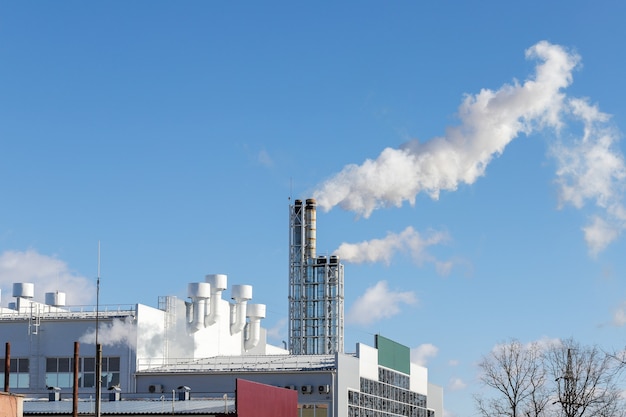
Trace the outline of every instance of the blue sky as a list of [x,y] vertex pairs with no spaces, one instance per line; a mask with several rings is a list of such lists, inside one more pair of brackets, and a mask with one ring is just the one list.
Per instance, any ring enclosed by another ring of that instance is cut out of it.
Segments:
[[608,349],[624,347],[626,250],[624,197],[626,177],[622,136],[626,128],[624,24],[626,5],[617,1],[526,2],[518,6],[496,1],[294,3],[290,2],[3,2],[0,6],[0,268],[1,306],[10,302],[12,282],[35,282],[38,297],[55,288],[67,292],[69,304],[94,304],[98,240],[101,244],[101,304],[156,304],[160,295],[186,296],[186,285],[212,273],[228,273],[230,284],[253,284],[255,301],[269,306],[264,324],[276,345],[287,338],[288,198],[318,198],[318,254],[339,253],[346,264],[346,348],[351,351],[357,341],[372,344],[376,332],[413,348],[414,359],[428,366],[431,381],[443,386],[447,417],[475,415],[476,362],[498,343],[514,336],[524,342],[570,337]]

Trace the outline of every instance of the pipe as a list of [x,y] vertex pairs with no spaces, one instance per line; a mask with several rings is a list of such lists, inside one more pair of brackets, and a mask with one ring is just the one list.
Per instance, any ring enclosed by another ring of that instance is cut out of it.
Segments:
[[311,198],[306,200],[305,215],[305,233],[306,255],[307,260],[314,260],[316,257],[316,200]]
[[209,314],[205,316],[204,324],[205,326],[210,326],[216,323],[220,319],[219,304],[221,300],[222,292],[227,288],[227,275],[221,274],[213,274],[205,276],[205,281],[210,284],[211,288],[210,307]]
[[78,417],[78,394],[79,372],[79,342],[75,341],[74,344],[74,351],[73,374],[73,392],[72,415],[74,417]]
[[187,320],[188,324],[188,331],[194,333],[204,328],[204,324],[206,301],[210,296],[210,284],[205,282],[200,282],[196,283],[188,283],[188,297],[192,299],[191,311],[188,312]]
[[260,325],[261,319],[265,318],[266,310],[266,306],[263,304],[249,304],[247,307],[247,315],[249,319],[247,326],[247,333],[246,337],[244,341],[244,350],[248,351],[249,350],[257,346],[260,340]]
[[232,289],[231,298],[236,302],[230,305],[230,331],[231,335],[241,332],[244,328],[246,323],[246,317],[247,303],[252,297],[252,286],[248,285],[234,285]]
[[9,392],[9,387],[10,365],[10,342],[6,342],[5,347],[5,357],[4,378],[4,392]]

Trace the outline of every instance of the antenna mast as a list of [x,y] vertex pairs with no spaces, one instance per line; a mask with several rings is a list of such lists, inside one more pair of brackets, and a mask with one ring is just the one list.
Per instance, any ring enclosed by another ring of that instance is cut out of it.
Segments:
[[98,241],[98,252],[97,273],[96,316],[96,330],[95,334],[96,352],[96,388],[95,417],[100,417],[101,403],[101,386],[102,348],[98,341],[99,313],[99,298],[100,276],[100,241]]

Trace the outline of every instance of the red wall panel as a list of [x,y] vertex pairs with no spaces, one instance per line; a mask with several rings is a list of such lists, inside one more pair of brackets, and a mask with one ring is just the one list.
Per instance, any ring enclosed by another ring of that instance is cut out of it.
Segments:
[[236,386],[236,408],[238,417],[296,417],[298,412],[297,407],[298,395],[297,391],[263,384],[249,381],[241,379],[237,379]]

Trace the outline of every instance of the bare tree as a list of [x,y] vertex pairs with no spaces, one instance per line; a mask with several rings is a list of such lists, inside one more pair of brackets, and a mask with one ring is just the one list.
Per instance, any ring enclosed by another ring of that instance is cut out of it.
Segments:
[[618,384],[624,364],[611,355],[605,353],[595,346],[585,347],[570,339],[565,341],[560,345],[551,347],[545,354],[545,363],[546,369],[555,382],[553,403],[556,407],[557,415],[565,417],[607,417],[626,416],[623,400]]
[[495,394],[490,396],[479,395],[475,396],[476,405],[481,415],[488,417],[496,416],[519,417],[542,417],[549,402],[549,398],[546,389],[546,376],[542,363],[542,350],[536,342],[525,346],[515,339],[497,346],[479,363],[481,384],[495,390]]

